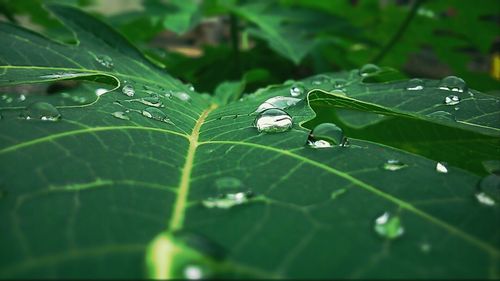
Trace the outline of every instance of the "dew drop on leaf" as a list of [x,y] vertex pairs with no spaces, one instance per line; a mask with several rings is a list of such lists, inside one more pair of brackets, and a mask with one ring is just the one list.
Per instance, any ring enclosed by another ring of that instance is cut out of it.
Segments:
[[262,112],[267,109],[275,108],[278,109],[285,109],[295,105],[299,102],[301,101],[301,99],[293,97],[277,96],[270,98],[265,101],[261,104],[259,106],[256,110],[257,113]]
[[24,109],[20,116],[22,118],[28,120],[32,120],[53,121],[57,121],[61,119],[61,115],[57,108],[50,104],[45,102],[35,102]]
[[439,85],[439,89],[457,92],[461,93],[467,91],[467,87],[466,82],[462,79],[458,77],[454,76],[447,76],[440,81]]
[[304,87],[300,85],[293,85],[290,89],[290,95],[293,97],[297,97],[303,94],[305,91]]
[[103,88],[99,88],[95,90],[95,92],[96,96],[100,96],[108,92],[108,90]]
[[95,59],[99,64],[109,69],[112,69],[114,65],[113,61],[110,56],[104,55],[98,55],[100,56],[96,56]]
[[241,188],[243,184],[242,183],[238,178],[232,177],[220,177],[222,178],[218,178],[215,182],[216,187],[219,189],[236,189]]
[[344,135],[342,129],[335,124],[331,123],[323,123],[316,126],[312,131],[309,136],[308,141],[309,146],[316,148],[326,148],[334,146],[343,146],[347,143],[347,139]]
[[174,96],[180,100],[183,101],[189,101],[191,97],[190,96],[188,93],[184,92],[173,92],[173,96]]
[[460,103],[460,98],[458,96],[454,95],[448,95],[450,96],[446,96],[444,100],[445,105],[452,106],[457,104]]
[[476,198],[481,204],[489,206],[493,206],[497,204],[500,200],[500,175],[495,174],[491,174],[482,178],[479,182],[478,187],[479,191],[475,194]]
[[130,120],[130,118],[126,113],[121,111],[116,111],[118,112],[113,112],[112,115],[113,116],[119,119],[126,120]]
[[447,164],[443,162],[437,162],[436,167],[436,171],[439,173],[448,173],[448,171]]
[[411,79],[407,82],[406,89],[406,90],[413,91],[419,91],[424,89],[424,82],[422,79],[414,78],[415,79]]
[[153,107],[148,107],[143,110],[142,111],[142,115],[146,117],[151,119],[160,121],[164,122],[172,124],[171,123],[171,122],[164,112],[163,113],[160,109]]
[[487,194],[483,192],[479,192],[475,194],[475,196],[478,202],[483,205],[490,206],[495,206],[496,204],[495,200],[492,198]]
[[404,163],[398,160],[394,159],[388,159],[383,165],[383,169],[391,171],[396,171],[407,167],[408,166]]
[[198,280],[204,278],[204,276],[202,268],[198,266],[194,265],[190,265],[186,266],[183,273],[184,277],[185,278],[189,280]]
[[253,194],[251,191],[246,191],[244,192],[228,193],[221,195],[217,197],[210,197],[202,201],[203,205],[208,208],[213,208],[228,209],[235,206],[243,204],[249,201]]
[[133,86],[131,85],[124,85],[122,89],[122,92],[126,95],[130,97],[134,96],[135,94],[135,90]]
[[390,213],[386,212],[378,217],[375,221],[374,229],[376,233],[382,237],[390,239],[394,239],[399,237],[404,234],[404,229],[401,224],[399,217],[390,215]]
[[345,79],[337,79],[333,81],[332,82],[333,86],[338,89],[343,87],[346,86],[347,82]]
[[284,132],[288,130],[292,127],[293,123],[292,121],[292,117],[284,111],[280,109],[275,108],[271,108],[263,111],[258,114],[254,122],[254,126],[256,127],[259,132],[271,133]]
[[366,64],[362,66],[359,71],[359,75],[365,77],[375,73],[379,71],[380,69],[380,67],[376,65],[372,64]]
[[26,95],[22,94],[18,97],[17,101],[18,100],[20,102],[22,102],[26,100]]
[[163,105],[160,99],[156,96],[151,96],[153,97],[147,97],[137,100],[143,104],[154,107],[162,107]]

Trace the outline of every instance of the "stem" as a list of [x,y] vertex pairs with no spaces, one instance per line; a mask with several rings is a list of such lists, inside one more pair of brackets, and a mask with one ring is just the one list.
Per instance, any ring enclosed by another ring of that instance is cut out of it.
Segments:
[[230,28],[231,44],[233,51],[234,64],[236,69],[237,69],[239,75],[241,75],[241,67],[239,55],[240,52],[239,47],[239,22],[238,18],[235,14],[231,13],[230,18]]
[[377,63],[381,61],[385,56],[394,46],[405,32],[416,13],[418,9],[418,8],[423,1],[421,0],[415,0],[412,4],[411,8],[407,16],[403,22],[401,24],[399,28],[392,38],[391,39],[383,48],[378,55],[374,58],[372,60],[373,63]]

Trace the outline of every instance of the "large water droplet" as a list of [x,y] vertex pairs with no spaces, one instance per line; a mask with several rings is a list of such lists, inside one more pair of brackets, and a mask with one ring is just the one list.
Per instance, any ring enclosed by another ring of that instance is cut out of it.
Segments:
[[462,79],[458,77],[454,76],[449,76],[442,79],[439,84],[439,89],[440,89],[457,92],[461,93],[467,91],[467,87],[466,82]]
[[124,85],[122,89],[122,92],[126,95],[130,97],[134,96],[135,94],[135,90],[133,86],[131,85]]
[[366,64],[362,66],[359,71],[359,74],[364,77],[374,74],[379,71],[380,71],[380,67],[376,65],[372,64]]
[[20,117],[27,120],[33,120],[54,121],[58,121],[61,117],[60,112],[52,105],[48,103],[44,102],[35,102],[27,107],[21,114]]
[[243,204],[249,201],[253,194],[251,191],[245,191],[247,192],[227,193],[217,197],[211,197],[204,200],[202,202],[203,205],[208,208],[213,208],[228,209],[235,206]]
[[406,89],[410,91],[416,91],[423,90],[424,88],[424,82],[422,79],[414,78],[415,79],[411,79],[407,82]]
[[259,132],[272,133],[280,132],[284,132],[288,130],[292,127],[293,123],[292,121],[292,117],[284,111],[280,109],[274,108],[270,108],[272,109],[267,109],[259,113],[255,120],[254,125]]
[[391,171],[396,171],[404,168],[408,166],[404,163],[398,160],[394,159],[388,159],[383,165],[383,169]]
[[305,92],[305,88],[303,86],[296,84],[297,85],[293,85],[290,89],[290,95],[294,97],[297,97],[301,95]]
[[265,101],[257,108],[256,112],[262,112],[267,109],[275,108],[280,109],[285,109],[295,105],[299,102],[301,101],[301,99],[292,97],[276,96],[271,98],[270,98]]
[[382,237],[390,239],[394,239],[399,237],[404,234],[404,229],[401,224],[399,217],[395,216],[391,216],[389,212],[386,212],[375,220],[374,230]]
[[103,66],[109,69],[113,68],[114,64],[112,58],[106,55],[100,55],[95,57],[96,61]]
[[191,97],[190,96],[188,93],[184,92],[175,92],[171,93],[177,98],[182,101],[189,101]]
[[223,178],[219,178],[215,181],[215,185],[216,185],[218,189],[237,189],[242,187],[242,182],[238,178],[232,177],[221,177]]
[[331,123],[323,123],[318,125],[314,128],[309,136],[308,143],[311,147],[316,148],[325,148],[335,146],[343,146],[346,144],[347,140],[343,133],[342,129],[335,124]]
[[130,120],[130,118],[126,113],[121,111],[116,111],[118,112],[113,112],[112,115],[113,116],[119,119],[126,120]]
[[456,121],[455,116],[452,114],[448,112],[444,111],[438,111],[428,114],[427,115],[427,116],[435,119],[448,120],[452,121]]
[[437,162],[436,167],[436,171],[439,173],[448,173],[448,171],[447,164],[443,162]]
[[446,97],[445,96],[444,103],[445,105],[452,106],[457,104],[460,103],[460,98],[458,96],[454,95],[450,95]]
[[153,107],[148,107],[143,110],[142,111],[142,115],[148,118],[149,118],[167,123],[172,124],[172,123],[165,113],[160,110],[160,109]]

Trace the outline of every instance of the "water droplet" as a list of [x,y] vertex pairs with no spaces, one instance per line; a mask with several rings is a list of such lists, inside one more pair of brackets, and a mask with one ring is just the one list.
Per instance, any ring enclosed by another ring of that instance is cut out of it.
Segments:
[[173,92],[173,96],[174,96],[180,100],[183,101],[189,101],[191,97],[190,96],[188,93],[184,92]]
[[376,233],[385,238],[394,239],[399,237],[404,234],[404,229],[401,224],[399,217],[395,216],[391,216],[388,212],[386,212],[375,220],[374,231],[375,229]]
[[388,159],[383,165],[383,169],[391,171],[396,171],[404,168],[408,166],[404,163],[398,160],[394,159]]
[[213,208],[228,209],[237,205],[240,205],[248,202],[253,195],[253,193],[249,191],[245,191],[247,192],[227,193],[217,197],[211,197],[204,200],[202,202],[203,205],[208,208]]
[[184,277],[189,280],[198,280],[204,277],[204,275],[201,267],[194,265],[189,265],[185,267],[184,272]]
[[448,173],[448,171],[447,164],[443,162],[437,162],[436,167],[436,171],[439,173]]
[[488,206],[492,206],[496,205],[496,204],[495,200],[485,193],[483,192],[479,192],[474,195],[479,203]]
[[364,77],[377,73],[379,70],[380,72],[380,67],[376,65],[372,64],[366,64],[362,66],[359,71],[359,75],[360,75]]
[[332,82],[334,87],[338,89],[343,87],[346,86],[347,82],[345,79],[337,79]]
[[147,97],[137,100],[143,104],[150,106],[157,107],[163,107],[163,105],[159,97],[151,96],[153,97]]
[[475,194],[476,198],[481,204],[489,206],[493,206],[500,201],[500,175],[495,174],[491,174],[486,176],[479,181],[478,187],[479,191]]
[[446,106],[447,105],[451,106],[454,105],[455,105],[459,103],[460,103],[460,98],[458,96],[454,95],[450,95],[446,97],[445,98],[444,102]]
[[18,97],[17,101],[18,100],[20,102],[22,102],[26,100],[26,95],[22,94]]
[[335,124],[331,123],[323,123],[318,125],[314,128],[309,136],[308,143],[311,147],[316,148],[326,148],[334,146],[345,146],[347,139],[344,135],[342,129]]
[[114,64],[112,58],[106,55],[98,55],[100,56],[96,56],[95,59],[98,63],[105,67],[109,69],[113,68]]
[[50,104],[45,102],[35,102],[27,107],[21,114],[20,117],[27,120],[33,120],[54,121],[58,121],[61,117],[61,115],[57,108]]
[[194,86],[192,84],[188,84],[188,87],[189,91],[194,92],[195,90]]
[[124,85],[122,89],[122,92],[126,95],[130,97],[134,96],[135,94],[135,90],[133,86],[131,85]]
[[422,242],[420,245],[420,250],[424,253],[429,253],[431,251],[432,247],[430,243],[426,242]]
[[223,178],[219,178],[215,181],[215,185],[216,185],[218,189],[237,189],[242,187],[242,182],[238,178],[232,177],[221,177]]
[[426,115],[429,117],[436,119],[447,120],[456,121],[455,116],[452,114],[448,112],[444,111],[437,111]]
[[280,132],[284,132],[288,130],[292,127],[293,123],[292,121],[292,117],[284,111],[280,109],[274,108],[270,108],[272,109],[267,109],[259,113],[255,120],[254,125],[259,132],[272,133]]
[[407,84],[406,89],[410,91],[417,91],[422,90],[424,89],[424,85],[423,87],[424,82],[422,79],[414,78],[415,79],[410,79]]
[[290,89],[290,95],[294,97],[297,97],[303,94],[305,91],[304,87],[300,85],[293,85]]
[[143,110],[142,111],[142,115],[148,118],[155,120],[161,121],[163,122],[172,124],[172,123],[168,117],[167,118],[166,114],[159,109],[154,107],[148,107]]
[[119,119],[126,120],[130,120],[130,118],[126,113],[121,111],[117,111],[117,112],[112,113],[113,116]]
[[40,78],[45,79],[66,79],[78,77],[83,75],[87,75],[84,73],[80,73],[62,72],[56,72],[58,73],[49,74],[40,76]]
[[95,90],[95,92],[96,96],[100,96],[108,92],[108,90],[103,88],[99,88]]
[[271,98],[270,98],[265,101],[261,104],[259,106],[256,111],[257,113],[259,112],[263,112],[264,110],[273,108],[280,109],[285,109],[295,105],[299,102],[301,101],[301,99],[292,97],[276,96]]
[[458,77],[454,76],[449,76],[442,79],[439,84],[439,89],[457,92],[461,93],[465,91],[467,91],[467,87],[466,82],[462,79]]
[[172,92],[171,91],[167,91],[164,93],[164,97],[169,98],[173,97],[172,96]]

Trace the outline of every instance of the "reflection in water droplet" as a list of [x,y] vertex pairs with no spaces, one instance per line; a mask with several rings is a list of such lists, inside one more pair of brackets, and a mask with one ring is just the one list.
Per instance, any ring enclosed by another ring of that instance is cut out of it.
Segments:
[[380,72],[380,67],[376,66],[378,65],[370,64],[364,64],[359,71],[359,74],[364,77],[365,77],[378,72],[379,70]]
[[454,76],[449,76],[442,79],[439,84],[439,89],[457,92],[461,93],[467,91],[467,87],[466,82],[462,79],[458,77]]
[[61,119],[61,115],[57,109],[52,105],[48,103],[44,102],[35,102],[27,107],[21,114],[20,117],[27,120],[32,120],[53,121],[57,121]]
[[448,173],[448,169],[446,163],[442,162],[437,162],[436,167],[436,171],[439,173]]
[[95,57],[96,61],[103,66],[109,69],[113,68],[114,64],[112,58],[106,55],[100,55]]
[[316,126],[311,132],[308,139],[308,143],[311,147],[316,148],[326,148],[334,146],[347,146],[347,139],[344,135],[342,129],[335,124],[331,123],[323,123]]
[[271,98],[270,98],[265,101],[261,104],[259,106],[256,111],[258,114],[258,112],[262,112],[267,109],[275,108],[280,109],[285,109],[295,105],[299,102],[301,101],[301,99],[292,97],[276,96]]
[[117,111],[117,112],[112,113],[113,116],[119,119],[126,120],[130,120],[130,118],[126,113],[121,111]]
[[293,124],[291,116],[281,109],[271,108],[272,109],[267,109],[259,113],[254,122],[254,126],[256,127],[259,132],[272,133],[280,132],[284,132],[290,129]]
[[161,121],[166,123],[173,124],[170,120],[166,115],[166,114],[159,109],[154,107],[148,107],[143,110],[142,111],[142,115],[148,118],[155,120]]
[[460,103],[460,98],[458,96],[454,95],[450,95],[446,97],[445,98],[444,103],[447,105],[451,106]]
[[126,95],[130,97],[134,96],[135,94],[135,90],[133,86],[131,85],[124,85],[122,89],[122,92]]
[[432,118],[437,119],[447,120],[456,121],[455,116],[452,114],[448,112],[444,111],[438,111],[428,114],[427,115],[427,116]]
[[188,265],[184,270],[184,277],[189,280],[198,280],[202,278],[203,278],[203,273],[202,269],[198,266],[192,265]]
[[408,166],[407,165],[400,161],[395,159],[388,159],[383,165],[383,169],[391,171],[396,171],[404,168]]
[[240,205],[248,202],[253,195],[253,193],[249,191],[244,192],[229,193],[216,197],[211,197],[204,200],[202,202],[203,205],[208,208],[213,208],[228,209],[237,205]]
[[96,96],[100,96],[108,92],[108,90],[103,88],[99,88],[95,90],[95,92]]
[[175,92],[171,93],[177,98],[182,101],[189,101],[191,97],[190,96],[188,93],[184,92]]
[[404,234],[404,229],[401,224],[399,217],[395,216],[391,216],[388,212],[386,212],[376,219],[375,222],[374,229],[376,233],[385,238],[394,239],[399,237]]
[[294,97],[297,97],[303,94],[305,91],[304,87],[300,85],[293,85],[290,89],[290,95]]
[[242,183],[238,178],[232,177],[221,177],[223,178],[218,178],[215,182],[216,187],[219,189],[236,189],[241,188],[243,184]]
[[424,82],[422,79],[414,78],[415,79],[410,79],[407,84],[406,89],[410,91],[417,91],[422,90],[424,89],[424,85],[423,87]]

